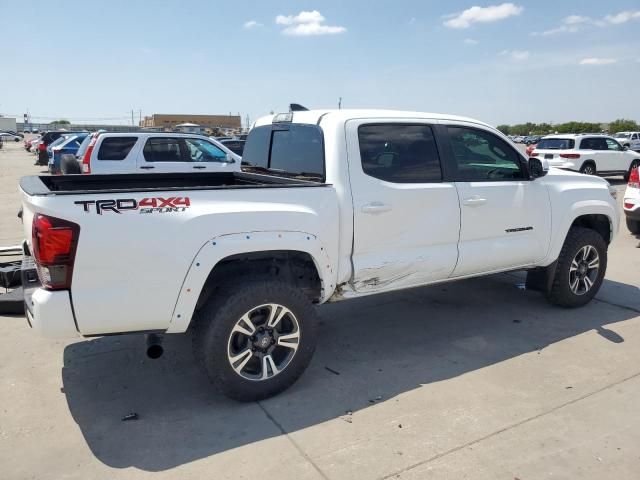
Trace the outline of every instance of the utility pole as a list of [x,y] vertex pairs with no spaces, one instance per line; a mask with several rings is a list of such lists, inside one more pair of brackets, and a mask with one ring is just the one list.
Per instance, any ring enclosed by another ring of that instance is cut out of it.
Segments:
[[143,125],[142,124],[142,111],[143,110],[139,109],[139,126]]
[[342,97],[339,97],[338,108],[339,109],[341,109],[342,101]]
[[132,108],[131,113],[131,123],[133,127],[134,125],[134,111]]

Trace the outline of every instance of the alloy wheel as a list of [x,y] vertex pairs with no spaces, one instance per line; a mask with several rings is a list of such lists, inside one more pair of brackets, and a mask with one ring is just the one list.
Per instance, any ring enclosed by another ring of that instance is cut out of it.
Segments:
[[285,306],[278,304],[265,304],[253,308],[242,316],[236,323],[229,336],[227,354],[229,363],[236,373],[246,380],[261,381],[273,378],[285,369],[296,354],[300,341],[300,329],[298,321],[293,313]]
[[598,276],[600,265],[600,258],[597,249],[590,245],[586,245],[578,250],[571,263],[569,273],[569,285],[572,292],[576,295],[583,295],[590,291],[594,284]]

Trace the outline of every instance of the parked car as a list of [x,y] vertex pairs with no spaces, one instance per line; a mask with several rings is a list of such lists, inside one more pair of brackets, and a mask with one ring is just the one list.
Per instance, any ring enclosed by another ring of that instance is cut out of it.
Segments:
[[[24,177],[20,183],[23,207],[25,265],[33,263],[40,279],[24,288],[29,326],[48,337],[89,336],[130,332],[192,333],[196,357],[219,390],[238,400],[251,401],[272,396],[292,385],[307,367],[316,345],[318,321],[314,305],[505,271],[528,270],[527,287],[543,291],[551,303],[565,307],[583,306],[596,296],[605,274],[608,246],[618,231],[620,216],[613,190],[604,179],[549,168],[544,157],[527,160],[504,135],[484,123],[456,116],[388,111],[325,110],[287,113],[261,118],[249,135],[243,157],[243,171],[201,174],[127,175],[124,182],[120,175]],[[104,133],[94,145],[116,137],[105,153],[125,159],[125,140],[133,137]],[[158,356],[160,336],[150,336],[150,355]],[[171,149],[162,147],[162,155],[173,158]],[[408,331],[406,342],[416,341]],[[137,139],[133,147],[144,149]]]
[[540,157],[546,159],[550,165],[591,175],[622,175],[627,180],[631,170],[640,164],[640,154],[625,148],[612,137],[604,135],[580,134],[569,134],[567,135],[550,135],[541,139],[536,148],[531,154],[532,157]]
[[58,130],[56,131],[48,131],[43,134],[38,145],[38,157],[37,164],[45,166],[49,164],[48,160],[49,158],[47,148],[50,144],[59,138],[63,135],[67,135],[75,133],[84,133],[82,132],[72,132],[64,130]]
[[220,144],[224,145],[226,147],[238,156],[242,156],[242,155],[246,141],[238,139],[226,139],[222,140],[218,140]]
[[3,137],[3,139],[11,140],[17,142],[21,141],[23,137],[14,133],[9,132],[5,131],[0,131],[0,137]]
[[35,146],[40,139],[40,136],[36,136],[29,139],[25,139],[24,142],[24,147],[27,152],[31,152],[33,147]]
[[528,144],[528,146],[526,148],[526,156],[529,157],[530,157],[532,152],[534,151],[537,146],[537,143],[531,143],[533,144]]
[[640,132],[617,132],[614,136],[619,143],[624,146],[632,150],[636,151],[640,151]]
[[98,173],[102,174],[119,173],[156,173],[189,172],[240,171],[240,157],[220,143],[205,136],[186,134],[145,132],[135,133],[100,133],[92,135],[80,163],[77,173]]
[[636,167],[631,172],[626,190],[623,199],[623,208],[626,218],[626,224],[631,233],[639,236],[640,234],[640,168]]
[[53,174],[57,174],[61,173],[61,160],[64,155],[70,155],[73,161],[77,163],[75,155],[81,144],[90,133],[79,133],[75,134],[65,135],[61,137],[50,146],[51,154],[49,161],[49,171]]

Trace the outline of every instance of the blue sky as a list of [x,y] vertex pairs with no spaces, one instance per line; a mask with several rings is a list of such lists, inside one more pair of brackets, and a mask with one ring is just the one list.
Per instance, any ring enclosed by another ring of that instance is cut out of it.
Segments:
[[388,108],[459,114],[478,118],[493,124],[532,121],[605,121],[622,117],[640,120],[640,8],[638,0],[584,1],[401,1],[356,0],[302,1],[111,1],[107,2],[32,0],[15,9],[2,0],[2,38],[13,40],[15,49],[4,47],[0,65],[0,114],[22,114],[28,108],[35,121],[58,117],[79,121],[106,119],[108,123],[126,123],[132,109],[150,113],[237,113],[254,119],[271,111],[285,111],[290,101],[317,108],[335,107],[341,95],[344,108]]

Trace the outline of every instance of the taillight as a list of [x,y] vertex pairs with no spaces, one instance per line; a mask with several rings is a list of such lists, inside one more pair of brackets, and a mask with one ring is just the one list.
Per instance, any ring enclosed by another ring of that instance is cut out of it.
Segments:
[[632,209],[634,206],[634,204],[629,202],[624,202],[624,208],[627,209]]
[[561,153],[558,155],[562,158],[572,159],[576,159],[580,158],[580,154],[574,153]]
[[640,188],[640,167],[635,167],[631,172],[629,177],[628,186],[628,187],[633,188]]
[[532,152],[529,154],[531,157],[535,157],[539,156],[539,153],[538,152]]
[[39,151],[46,151],[46,144],[45,146],[44,142],[42,142],[38,144],[38,147]]
[[90,160],[93,150],[98,138],[97,134],[96,136],[92,138],[83,157],[82,164],[82,173],[88,174],[91,173]]
[[68,221],[40,214],[36,214],[33,219],[32,230],[32,246],[39,278],[44,288],[51,290],[67,289],[71,287],[73,268],[80,229],[79,225]]

